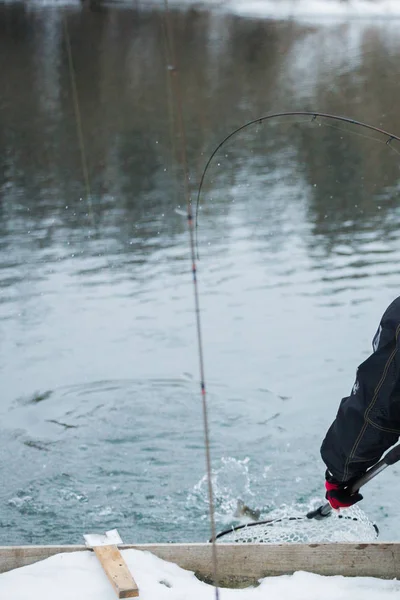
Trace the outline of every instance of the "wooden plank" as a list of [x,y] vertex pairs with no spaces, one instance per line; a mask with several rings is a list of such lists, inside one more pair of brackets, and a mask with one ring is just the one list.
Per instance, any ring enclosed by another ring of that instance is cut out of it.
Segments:
[[95,546],[93,549],[103,568],[115,591],[118,598],[130,598],[139,596],[139,591],[137,585],[130,572],[128,567],[117,546],[113,545],[107,546]]
[[[301,570],[324,575],[367,576],[391,579],[400,578],[400,543],[350,544],[333,543],[331,544],[284,544],[280,545],[244,544],[220,544],[217,549],[219,584],[223,587],[241,587],[256,584],[260,578],[291,573]],[[145,545],[122,545],[121,549],[133,548],[148,551],[163,559],[174,563],[185,569],[195,572],[199,579],[210,582],[213,576],[211,544],[147,544]],[[42,560],[59,552],[88,551],[85,546],[27,546],[23,547],[0,547],[0,573]]]
[[39,546],[33,545],[27,546],[6,546],[0,547],[0,573],[9,571],[13,569],[29,565],[45,559],[56,554],[64,552],[71,552],[87,550],[86,546],[82,545],[65,545],[61,546],[51,545],[41,545]]

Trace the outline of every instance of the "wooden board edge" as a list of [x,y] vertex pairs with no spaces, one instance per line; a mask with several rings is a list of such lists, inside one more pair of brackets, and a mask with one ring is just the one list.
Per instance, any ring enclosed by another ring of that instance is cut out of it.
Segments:
[[[381,542],[370,544],[335,543],[329,544],[281,544],[277,545],[257,544],[219,544],[217,551],[219,583],[223,587],[240,587],[256,584],[262,577],[290,574],[296,571],[306,571],[323,575],[363,576],[391,579],[400,578],[400,543],[388,543]],[[123,550],[131,548],[150,552],[162,559],[172,562],[185,569],[193,572],[204,581],[212,582],[213,576],[211,545],[198,543],[188,544],[125,544],[119,547]],[[38,562],[58,553],[67,552],[88,551],[84,545],[70,545],[60,546],[0,546],[0,573]]]

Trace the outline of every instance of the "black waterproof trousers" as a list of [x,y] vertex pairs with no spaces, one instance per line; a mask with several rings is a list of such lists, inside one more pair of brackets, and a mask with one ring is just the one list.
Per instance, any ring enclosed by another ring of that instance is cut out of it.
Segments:
[[358,367],[356,380],[350,396],[342,400],[335,420],[329,429],[321,446],[321,457],[336,480],[343,482],[361,474],[378,461],[386,450],[398,441],[400,433],[400,296],[388,307],[381,320],[379,328],[374,338],[372,355]]

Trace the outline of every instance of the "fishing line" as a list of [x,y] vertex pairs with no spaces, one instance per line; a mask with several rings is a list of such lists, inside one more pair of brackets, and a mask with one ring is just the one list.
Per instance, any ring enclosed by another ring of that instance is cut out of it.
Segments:
[[[370,138],[377,142],[384,143],[398,154],[400,154],[392,145],[392,141],[396,141],[400,142],[400,137],[392,133],[386,131],[380,128],[348,117],[315,111],[286,111],[284,112],[274,113],[254,119],[245,123],[228,134],[215,148],[208,159],[202,173],[197,193],[195,217],[196,244],[196,253],[197,259],[199,259],[198,228],[200,204],[201,194],[206,175],[214,157],[221,148],[234,136],[245,129],[254,125],[261,124],[268,120],[285,117],[290,117],[307,116],[311,118],[311,123],[315,122],[319,119],[325,119],[345,123],[367,129],[367,130],[374,131],[385,137],[385,142],[376,138]],[[324,126],[328,126],[328,123],[322,123],[318,120],[318,123]],[[351,135],[357,133],[342,129]]]
[[[382,145],[387,146],[397,153],[399,152],[391,145],[390,140],[385,141],[380,139],[357,132],[348,130],[341,127],[326,123],[318,122],[319,126],[326,128],[334,129],[353,136],[357,136],[367,140],[373,141]],[[313,122],[308,121],[311,126]]]
[[[174,191],[179,199],[179,186],[178,175],[175,168],[175,164],[179,164],[179,161],[177,147],[175,136],[175,125],[174,102],[170,70],[173,68],[167,59],[165,72],[166,76],[167,100],[168,112],[169,134],[171,147],[171,151],[169,154],[169,161],[170,171],[173,181],[175,189]],[[166,57],[172,57],[172,51],[170,47],[170,43],[167,26],[165,19],[161,17],[161,25],[164,48],[164,53]]]
[[[64,12],[62,14],[68,61],[68,67],[70,76],[70,80],[72,92],[72,96],[77,132],[79,151],[85,191],[85,200],[87,204],[88,210],[87,216],[93,229],[97,235],[100,235],[98,227],[98,223],[94,215],[92,200],[92,195],[86,150],[84,138],[82,112],[81,114],[79,95],[76,79],[76,70],[74,65],[72,49],[67,18]],[[113,270],[113,265],[108,255],[104,252],[102,257],[110,270]],[[90,239],[90,229],[88,239]]]
[[205,381],[204,358],[200,312],[199,290],[198,288],[196,258],[193,211],[190,195],[189,174],[186,147],[186,131],[183,116],[183,101],[173,35],[168,0],[164,0],[166,20],[166,33],[168,40],[166,46],[170,51],[170,61],[168,61],[168,67],[174,86],[175,96],[177,108],[178,126],[181,144],[181,164],[184,176],[184,193],[186,200],[192,270],[194,289],[195,310],[200,374],[200,381],[203,417],[204,438],[206,459],[207,481],[209,504],[209,511],[212,545],[213,582],[215,586],[215,599],[219,600],[217,553],[217,547],[215,542],[216,532],[211,465],[210,440],[207,397]]
[[86,193],[86,199],[89,209],[89,214],[93,227],[95,226],[91,199],[91,189],[86,155],[81,114],[78,91],[76,81],[76,72],[74,66],[71,44],[67,20],[65,13],[63,11],[63,22],[69,69],[72,94],[77,130],[78,141],[80,152],[81,163]]

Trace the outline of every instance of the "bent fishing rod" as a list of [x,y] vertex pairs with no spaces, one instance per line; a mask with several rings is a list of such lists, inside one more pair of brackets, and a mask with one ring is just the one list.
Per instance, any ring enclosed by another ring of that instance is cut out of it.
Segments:
[[227,135],[216,147],[211,154],[206,164],[202,173],[197,193],[195,217],[196,237],[197,258],[199,258],[198,243],[198,225],[200,205],[200,199],[205,177],[214,157],[221,148],[234,136],[253,125],[259,125],[267,121],[282,117],[310,117],[311,122],[322,119],[344,123],[356,126],[379,134],[383,136],[384,140],[380,140],[377,138],[370,138],[375,140],[373,141],[384,143],[390,147],[392,141],[400,142],[400,137],[379,127],[365,123],[349,117],[316,111],[289,111],[273,113],[249,121],[240,126]]

